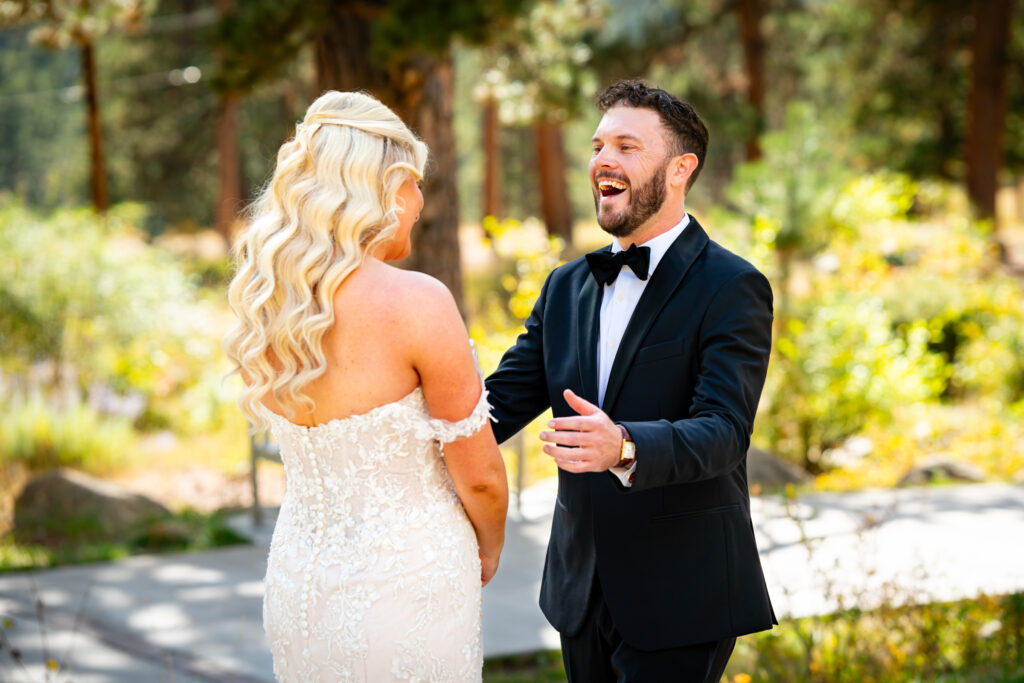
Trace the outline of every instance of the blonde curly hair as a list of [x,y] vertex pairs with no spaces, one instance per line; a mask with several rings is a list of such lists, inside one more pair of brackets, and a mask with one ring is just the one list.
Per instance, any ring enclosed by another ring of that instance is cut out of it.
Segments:
[[427,148],[388,107],[365,93],[328,91],[313,102],[292,138],[280,147],[274,174],[252,207],[250,225],[234,246],[236,271],[227,296],[238,321],[224,338],[224,350],[247,382],[238,402],[244,415],[260,430],[268,425],[260,402],[269,392],[292,418],[296,404],[311,412],[316,404],[302,389],[326,371],[326,360],[320,342],[335,322],[333,299],[339,286],[373,251],[393,238],[403,209],[397,192],[409,177],[421,179],[428,156]]

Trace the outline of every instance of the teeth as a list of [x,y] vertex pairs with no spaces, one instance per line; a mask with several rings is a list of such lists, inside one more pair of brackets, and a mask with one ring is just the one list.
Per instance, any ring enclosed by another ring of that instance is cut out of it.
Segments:
[[615,189],[620,190],[624,190],[627,188],[627,184],[617,180],[611,179],[600,179],[598,183],[599,188],[603,190]]

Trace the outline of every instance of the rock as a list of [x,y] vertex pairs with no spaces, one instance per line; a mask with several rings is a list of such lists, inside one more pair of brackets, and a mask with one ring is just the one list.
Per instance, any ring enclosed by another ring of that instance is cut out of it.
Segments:
[[122,539],[138,530],[148,521],[170,514],[167,508],[148,498],[111,483],[68,469],[56,469],[39,474],[29,479],[15,501],[14,508],[14,536],[21,542],[56,542],[64,539],[87,540]]
[[977,467],[968,463],[960,462],[954,460],[948,456],[939,455],[926,458],[915,465],[897,482],[897,486],[907,486],[927,484],[936,481],[955,481],[978,482],[984,481],[985,477],[984,472]]
[[155,520],[147,525],[143,533],[133,541],[137,546],[148,549],[162,549],[167,548],[186,547],[196,534],[195,530],[184,520],[172,518],[164,518]]
[[752,447],[748,450],[747,459],[747,470],[748,486],[752,488],[759,487],[763,490],[770,490],[782,488],[789,484],[797,485],[809,482],[812,478],[805,471],[774,454],[757,448]]

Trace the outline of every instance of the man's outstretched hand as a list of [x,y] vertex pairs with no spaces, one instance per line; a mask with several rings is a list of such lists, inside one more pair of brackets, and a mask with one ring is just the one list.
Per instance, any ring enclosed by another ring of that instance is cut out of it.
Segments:
[[577,412],[578,416],[554,418],[547,424],[552,431],[545,431],[540,434],[540,440],[550,443],[543,446],[544,452],[553,457],[558,467],[572,473],[605,471],[619,463],[623,439],[622,431],[596,406],[567,389],[562,393],[570,408]]

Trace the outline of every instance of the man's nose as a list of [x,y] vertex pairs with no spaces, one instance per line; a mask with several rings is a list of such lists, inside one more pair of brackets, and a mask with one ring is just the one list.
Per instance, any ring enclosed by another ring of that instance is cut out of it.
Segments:
[[593,163],[595,167],[604,168],[608,168],[615,165],[615,161],[613,155],[604,147],[593,158]]

